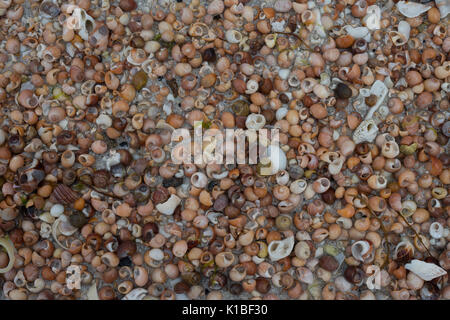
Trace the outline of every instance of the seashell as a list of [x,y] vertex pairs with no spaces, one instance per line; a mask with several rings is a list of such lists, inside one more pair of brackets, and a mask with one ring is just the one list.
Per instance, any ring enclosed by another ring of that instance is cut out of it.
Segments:
[[412,243],[406,240],[398,243],[394,251],[394,252],[393,256],[395,260],[403,261],[404,260],[408,261],[414,254],[415,249]]
[[86,11],[80,8],[75,8],[70,18],[68,18],[68,24],[70,20],[74,22],[70,26],[78,30],[78,34],[83,40],[88,41],[89,39],[89,34],[93,31],[95,24],[96,24],[94,19],[86,13]]
[[247,117],[246,122],[246,127],[249,129],[258,130],[265,126],[266,121],[265,117],[261,114],[251,114]]
[[405,267],[408,270],[412,272],[418,276],[425,281],[429,281],[447,274],[447,272],[443,269],[435,264],[431,263],[429,263],[419,260],[415,259],[405,265]]
[[347,33],[355,39],[363,39],[370,43],[371,40],[371,35],[369,29],[366,27],[352,27],[351,25],[347,25],[342,28],[347,32]]
[[281,120],[282,119],[286,116],[288,112],[288,108],[282,107],[284,108],[279,108],[276,112],[275,116],[277,120]]
[[438,222],[433,222],[430,226],[429,231],[430,235],[435,239],[439,239],[443,237],[444,235],[444,227]]
[[131,291],[121,299],[124,300],[143,300],[147,294],[148,292],[148,290],[141,288],[136,288]]
[[439,10],[440,11],[441,19],[445,18],[450,12],[450,2],[447,0],[435,0],[435,3]]
[[367,262],[371,260],[374,256],[373,248],[372,244],[369,241],[363,240],[355,242],[352,246],[351,250],[353,257],[359,261],[366,263]]
[[402,46],[403,45],[407,42],[407,38],[402,34],[398,32],[394,31],[390,31],[392,32],[389,32],[389,36],[394,44],[394,45],[398,46]]
[[246,85],[247,90],[244,92],[247,94],[252,94],[258,91],[259,85],[257,81],[252,79],[248,81]]
[[38,186],[39,183],[45,178],[45,174],[44,171],[33,168],[29,168],[22,172],[19,176],[19,184],[21,187],[23,191],[30,193],[35,190]]
[[172,215],[177,207],[181,201],[181,199],[177,196],[173,194],[172,194],[168,200],[166,202],[162,203],[156,205],[156,209],[163,214],[168,215]]
[[79,194],[71,189],[71,188],[63,184],[60,184],[56,186],[56,187],[53,191],[50,197],[50,201],[56,203],[58,203],[68,205],[72,204],[75,200],[79,199]]
[[402,207],[400,212],[404,217],[408,217],[414,214],[414,213],[417,209],[417,206],[415,202],[411,200],[407,200],[402,202]]
[[381,11],[381,9],[376,5],[372,5],[367,8],[367,10],[366,14],[362,20],[366,27],[370,30],[375,30],[380,29]]
[[423,13],[427,12],[431,7],[431,6],[421,4],[416,2],[408,1],[401,1],[396,4],[398,10],[405,16],[409,18],[414,18],[419,16]]
[[398,32],[404,36],[407,42],[409,40],[410,32],[411,28],[408,22],[404,21],[400,21],[398,25]]
[[231,29],[232,30],[228,30],[225,35],[226,40],[230,43],[240,43],[243,39],[243,37],[241,33],[235,30]]
[[290,191],[295,194],[299,194],[303,193],[306,189],[307,188],[307,184],[306,180],[303,179],[299,179],[294,181],[290,184]]
[[295,275],[296,275],[298,280],[309,285],[313,283],[314,281],[314,276],[311,270],[305,267],[298,267],[296,270]]
[[270,165],[271,166],[266,167],[262,167],[260,170],[260,174],[263,175],[271,175],[275,174],[279,171],[281,170],[285,170],[287,165],[287,160],[286,156],[284,152],[279,146],[275,145],[270,145],[267,149],[267,160],[269,161]]
[[39,8],[40,12],[43,16],[51,18],[55,18],[59,15],[61,11],[57,4],[52,1],[43,1]]
[[153,260],[158,261],[162,261],[164,258],[164,253],[161,249],[157,248],[156,248],[149,250],[149,255]]
[[353,140],[356,144],[367,141],[368,142],[372,142],[374,141],[376,137],[378,132],[378,128],[374,120],[370,119],[371,120],[366,120],[362,121],[360,125],[358,126],[353,134]]
[[277,0],[274,5],[274,7],[275,11],[279,12],[283,12],[284,13],[289,11],[292,7],[292,2],[289,0]]
[[377,103],[373,106],[372,106],[364,119],[368,120],[373,118],[373,114],[376,112],[383,102],[389,91],[384,82],[378,80],[376,81],[375,81],[370,90],[370,94],[368,95],[375,95],[377,98]]
[[56,217],[56,218],[60,216],[64,213],[64,206],[63,206],[60,204],[54,204],[50,210],[50,212],[51,216]]
[[221,0],[214,0],[208,5],[207,12],[208,14],[214,16],[220,14],[224,11],[224,2]]
[[4,268],[0,268],[0,274],[2,274],[10,271],[14,266],[16,259],[15,257],[17,252],[14,246],[14,243],[7,237],[3,237],[1,238],[0,239],[0,245],[6,252],[8,256],[9,260],[8,264]]
[[87,295],[88,300],[100,300],[98,294],[97,285],[95,280],[94,282],[89,288],[86,295]]
[[268,252],[270,257],[272,261],[277,261],[286,257],[291,253],[294,247],[294,236],[291,236],[283,240],[270,242],[269,246],[268,247]]
[[57,228],[60,233],[66,236],[69,236],[73,234],[77,231],[77,228],[73,226],[72,225],[66,215],[62,215],[56,220],[60,220],[60,223],[59,223]]

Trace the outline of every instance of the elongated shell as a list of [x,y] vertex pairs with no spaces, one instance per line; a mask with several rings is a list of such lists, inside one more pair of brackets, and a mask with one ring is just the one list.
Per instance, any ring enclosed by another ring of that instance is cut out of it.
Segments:
[[87,296],[88,300],[100,300],[98,294],[98,292],[96,282],[95,280],[94,282],[89,288],[87,292]]
[[421,4],[416,2],[408,1],[401,1],[397,3],[397,9],[405,16],[409,18],[413,18],[418,16],[428,11],[431,7],[431,6]]
[[181,201],[181,199],[177,196],[173,194],[172,194],[168,200],[166,202],[156,205],[156,209],[163,214],[168,215],[172,215],[177,207]]
[[277,241],[273,241],[269,244],[268,248],[268,252],[270,257],[272,261],[277,261],[286,257],[291,253],[294,247],[294,237],[292,236],[283,240]]
[[377,97],[377,101],[375,105],[371,107],[365,118],[367,120],[368,120],[372,119],[375,112],[376,112],[383,102],[387,95],[389,90],[388,89],[384,83],[384,82],[378,80],[376,81],[375,81],[370,90],[370,95],[374,95]]
[[371,34],[368,28],[366,27],[352,27],[351,25],[347,25],[342,28],[347,32],[347,33],[355,39],[363,39],[367,41],[368,42],[370,42],[371,38]]
[[435,264],[432,263],[428,263],[420,260],[415,259],[405,265],[405,267],[408,270],[412,272],[418,276],[422,279],[426,281],[431,281],[431,280],[442,276],[447,274],[447,272],[443,269]]
[[143,300],[147,294],[148,291],[146,289],[140,288],[136,288],[123,297],[122,300]]
[[0,238],[0,246],[1,246],[5,249],[7,253],[9,258],[9,262],[7,266],[5,268],[1,268],[0,270],[0,274],[5,273],[9,271],[13,268],[15,261],[15,248],[13,242],[8,238]]
[[398,25],[398,32],[405,36],[406,40],[409,40],[410,32],[411,28],[408,22],[404,21],[400,21]]

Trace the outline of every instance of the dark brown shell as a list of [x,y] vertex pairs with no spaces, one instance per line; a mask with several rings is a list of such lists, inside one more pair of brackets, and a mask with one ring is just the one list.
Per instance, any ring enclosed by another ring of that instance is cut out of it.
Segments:
[[93,182],[95,186],[100,188],[104,188],[109,185],[110,177],[110,175],[108,171],[103,169],[99,170],[97,170],[94,174],[93,178]]
[[79,199],[79,194],[67,186],[63,184],[60,184],[56,186],[56,187],[53,191],[50,197],[50,201],[56,203],[58,203],[68,205],[72,203],[76,200]]

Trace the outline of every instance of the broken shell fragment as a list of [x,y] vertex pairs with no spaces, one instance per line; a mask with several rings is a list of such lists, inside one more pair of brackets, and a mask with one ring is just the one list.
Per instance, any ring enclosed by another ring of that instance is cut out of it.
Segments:
[[172,215],[174,212],[176,208],[180,203],[181,202],[181,198],[173,194],[172,194],[168,200],[166,202],[162,203],[156,205],[156,209],[163,214],[168,215]]
[[372,142],[374,141],[376,137],[378,132],[378,128],[374,120],[370,119],[371,120],[366,120],[362,121],[360,125],[358,126],[353,134],[353,139],[356,144],[358,144],[362,142]]
[[413,18],[417,17],[431,9],[431,6],[421,4],[417,2],[409,1],[401,1],[396,4],[398,10],[405,16],[409,18]]
[[446,17],[450,12],[450,2],[447,0],[435,0],[435,3],[440,12],[441,18],[441,19],[446,18]]
[[287,238],[286,239],[277,241],[275,240],[271,242],[270,243],[268,247],[268,252],[270,257],[272,261],[277,261],[286,257],[289,256],[292,251],[294,247],[294,238],[295,237],[291,236]]
[[412,272],[418,276],[425,281],[429,281],[447,274],[445,270],[433,263],[429,263],[416,259],[415,259],[405,265],[405,267],[408,270]]
[[145,296],[146,296],[148,292],[146,289],[140,288],[136,288],[131,291],[122,298],[122,300],[143,300]]

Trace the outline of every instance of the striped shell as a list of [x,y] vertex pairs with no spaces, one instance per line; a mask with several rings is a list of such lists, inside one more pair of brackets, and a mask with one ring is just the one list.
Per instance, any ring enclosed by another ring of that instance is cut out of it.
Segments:
[[68,205],[72,203],[79,198],[79,197],[78,193],[74,191],[70,188],[64,184],[60,184],[56,186],[56,187],[53,191],[50,197],[50,201],[55,203],[59,203],[63,204]]

